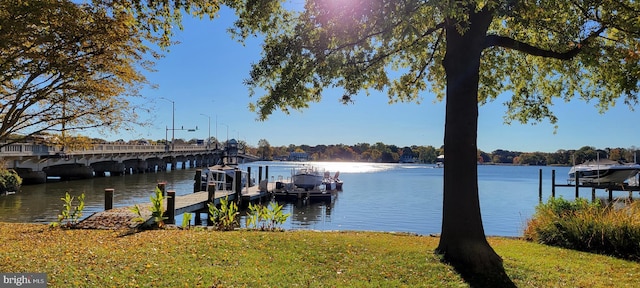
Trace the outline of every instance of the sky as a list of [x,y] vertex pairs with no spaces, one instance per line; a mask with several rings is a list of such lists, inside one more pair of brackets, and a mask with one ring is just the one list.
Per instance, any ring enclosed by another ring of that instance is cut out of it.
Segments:
[[[235,138],[254,146],[263,138],[273,146],[334,144],[381,143],[402,147],[414,145],[439,147],[443,145],[445,110],[444,102],[436,102],[434,95],[427,91],[423,92],[420,105],[414,102],[389,104],[386,92],[373,92],[368,96],[363,92],[354,98],[355,103],[346,105],[340,103],[341,89],[326,90],[321,101],[300,112],[292,109],[289,116],[277,110],[264,122],[257,121],[257,114],[248,110],[248,104],[255,101],[260,95],[249,98],[249,88],[242,83],[248,78],[252,63],[259,61],[261,54],[261,40],[249,39],[244,45],[232,39],[226,31],[234,19],[232,13],[225,9],[216,20],[184,17],[184,31],[177,30],[173,39],[180,42],[165,53],[165,57],[156,62],[155,72],[143,72],[150,82],[157,85],[157,89],[145,88],[141,92],[145,99],[132,101],[150,108],[153,113],[140,115],[144,119],[152,119],[153,125],[109,135],[90,135],[112,141],[119,139],[171,139],[173,131],[176,139],[205,139],[210,135],[222,141]],[[510,125],[504,123],[506,96],[479,107],[478,148],[488,153],[498,149],[526,152],[552,152],[590,146],[598,148],[628,148],[640,145],[639,113],[620,103],[604,114],[599,114],[594,104],[575,99],[569,103],[557,103],[552,109],[558,118],[557,129],[547,121],[534,125],[515,122]],[[175,117],[175,129],[194,129],[197,125],[198,131],[172,130],[172,117]],[[175,104],[175,114],[171,114]]]

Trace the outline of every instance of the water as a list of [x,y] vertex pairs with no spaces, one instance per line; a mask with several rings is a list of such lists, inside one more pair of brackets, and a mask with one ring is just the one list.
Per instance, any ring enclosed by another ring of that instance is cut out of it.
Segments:
[[[284,202],[284,212],[292,214],[282,228],[287,229],[348,230],[364,230],[409,232],[425,235],[440,232],[442,217],[442,187],[443,169],[435,168],[431,165],[415,164],[392,164],[337,162],[314,162],[310,164],[331,172],[340,171],[340,177],[344,182],[344,187],[331,202],[305,203]],[[167,182],[167,189],[176,191],[177,196],[193,192],[195,169],[101,178],[25,186],[18,193],[0,197],[0,222],[27,222],[48,223],[56,220],[62,206],[61,198],[67,190],[71,195],[86,194],[84,217],[104,209],[104,188],[115,188],[114,206],[121,207],[149,201],[149,197],[158,182]],[[538,170],[543,169],[543,202],[549,197],[551,192],[551,170],[556,169],[556,182],[564,184],[569,167],[498,166],[481,165],[477,167],[481,210],[486,235],[520,236],[528,219],[532,216],[538,203]],[[270,180],[281,175],[286,178],[290,176],[292,168],[301,164],[290,162],[255,162],[241,165],[244,171],[248,165],[252,170],[253,177],[257,178],[258,166],[269,167]],[[556,188],[557,195],[573,200],[574,188]],[[584,197],[590,196],[590,190],[584,189]],[[176,218],[176,223],[180,224],[181,220]]]

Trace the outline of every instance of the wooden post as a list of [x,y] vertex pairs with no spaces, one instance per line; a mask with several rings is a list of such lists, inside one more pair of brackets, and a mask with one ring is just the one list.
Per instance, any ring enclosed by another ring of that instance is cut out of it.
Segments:
[[609,202],[612,202],[613,199],[612,194],[612,189],[610,188],[606,188],[606,189],[608,192],[608,198]]
[[201,226],[202,224],[201,215],[200,210],[199,210],[195,212],[194,223],[195,226]]
[[162,191],[162,195],[165,196],[166,194],[166,182],[161,182],[157,184],[157,187]]
[[216,188],[215,184],[208,184],[207,186],[208,196],[208,200],[209,202],[213,202],[214,201]]
[[165,222],[168,224],[175,224],[175,193],[177,193],[173,190],[169,190],[168,192],[167,190],[167,207],[165,213],[165,217],[168,217],[167,218]]
[[234,193],[236,198],[235,200],[238,206],[240,206],[241,202],[241,193],[243,186],[242,188],[242,183],[241,179],[242,175],[242,171],[240,170],[236,170],[235,173],[235,181],[234,185],[235,189]]
[[575,199],[578,199],[579,197],[579,177],[580,173],[579,171],[575,171],[575,175],[574,173],[575,179]]
[[196,171],[194,179],[195,180],[194,185],[194,193],[197,192],[201,191],[202,187],[202,170],[200,169],[196,169]]
[[541,204],[542,200],[542,169],[539,169],[539,201]]
[[247,167],[247,186],[251,186],[251,167]]
[[596,188],[594,187],[592,187],[592,202],[595,202],[596,200]]
[[269,180],[269,166],[265,166],[265,179]]
[[111,210],[113,207],[113,201],[114,193],[114,189],[110,188],[104,190],[105,194],[105,211],[107,210]]
[[262,170],[263,170],[262,166],[259,166],[258,169],[258,183],[261,183],[262,179]]
[[553,170],[552,171],[552,193],[551,197],[554,198],[555,198],[555,190],[556,186],[555,181],[556,176],[555,171],[556,173],[555,169]]

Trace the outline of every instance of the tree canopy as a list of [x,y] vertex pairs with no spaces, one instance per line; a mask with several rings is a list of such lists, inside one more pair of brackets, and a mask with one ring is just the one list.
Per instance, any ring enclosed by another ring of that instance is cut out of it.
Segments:
[[[131,97],[139,97],[140,88],[149,84],[142,71],[152,71],[153,61],[172,45],[171,37],[175,27],[181,28],[181,21],[183,13],[214,18],[220,7],[220,2],[199,0],[181,1],[100,0],[86,1],[54,0],[31,1],[0,0],[0,130],[0,145],[5,145],[31,135],[44,133],[53,135],[59,144],[70,145],[74,137],[65,137],[64,133],[94,128],[104,132],[118,131],[123,128],[132,128],[147,124],[138,117],[141,108],[148,111],[149,107],[135,105]],[[237,6],[240,12],[242,1],[224,1]]]
[[406,101],[422,102],[424,90],[433,92],[436,98],[446,100],[446,113],[444,143],[446,162],[444,176],[443,230],[437,252],[457,268],[475,286],[503,286],[512,284],[504,272],[500,258],[486,242],[479,207],[477,177],[477,130],[478,106],[503,97],[506,108],[505,121],[536,122],[546,120],[557,123],[552,108],[554,101],[567,101],[576,98],[592,102],[602,112],[621,101],[632,106],[637,103],[640,50],[640,3],[632,1],[583,0],[558,2],[549,0],[531,1],[472,1],[468,0],[442,1],[353,0],[349,1],[308,0],[300,12],[266,32],[262,59],[253,65],[247,84],[252,88],[252,95],[261,94],[250,106],[262,121],[277,109],[288,114],[290,109],[304,110],[311,102],[320,102],[324,89],[340,86],[345,92],[339,101],[351,104],[361,92],[382,91],[388,94],[389,102]]
[[66,1],[47,0],[43,1],[0,1],[0,117],[0,139],[6,141],[11,134],[29,135],[41,132],[58,132],[100,127],[118,130],[123,124],[137,121],[136,112],[127,97],[137,95],[137,89],[147,81],[139,70],[139,66],[145,67],[144,59],[149,50],[144,44],[138,29],[131,24],[134,18],[124,13],[110,13],[103,9]]

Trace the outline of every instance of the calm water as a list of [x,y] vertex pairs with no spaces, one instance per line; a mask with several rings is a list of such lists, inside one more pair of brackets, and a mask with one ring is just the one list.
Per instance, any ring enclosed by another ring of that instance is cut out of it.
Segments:
[[[441,228],[443,171],[430,165],[412,164],[344,163],[334,162],[315,162],[311,164],[332,172],[339,171],[344,184],[343,190],[329,203],[285,203],[285,212],[293,214],[283,227],[289,229],[402,231],[423,234],[439,233]],[[104,208],[104,188],[115,188],[114,206],[128,206],[148,200],[157,182],[166,181],[168,189],[175,190],[178,195],[192,193],[195,169],[190,169],[156,173],[110,177],[27,186],[14,195],[0,196],[0,222],[29,222],[48,223],[56,220],[62,206],[61,198],[67,190],[72,195],[86,194],[84,217]],[[569,167],[489,166],[478,166],[481,209],[486,235],[520,236],[526,222],[532,215],[538,202],[538,170],[543,169],[543,202],[549,197],[551,192],[551,170],[555,168],[557,183],[565,183]],[[255,179],[259,166],[269,166],[269,175],[271,179],[280,175],[286,178],[299,163],[285,162],[256,162],[241,166],[245,170],[249,166]],[[571,188],[556,188],[557,194],[571,200],[575,191]],[[590,190],[584,189],[584,197],[590,197]]]

